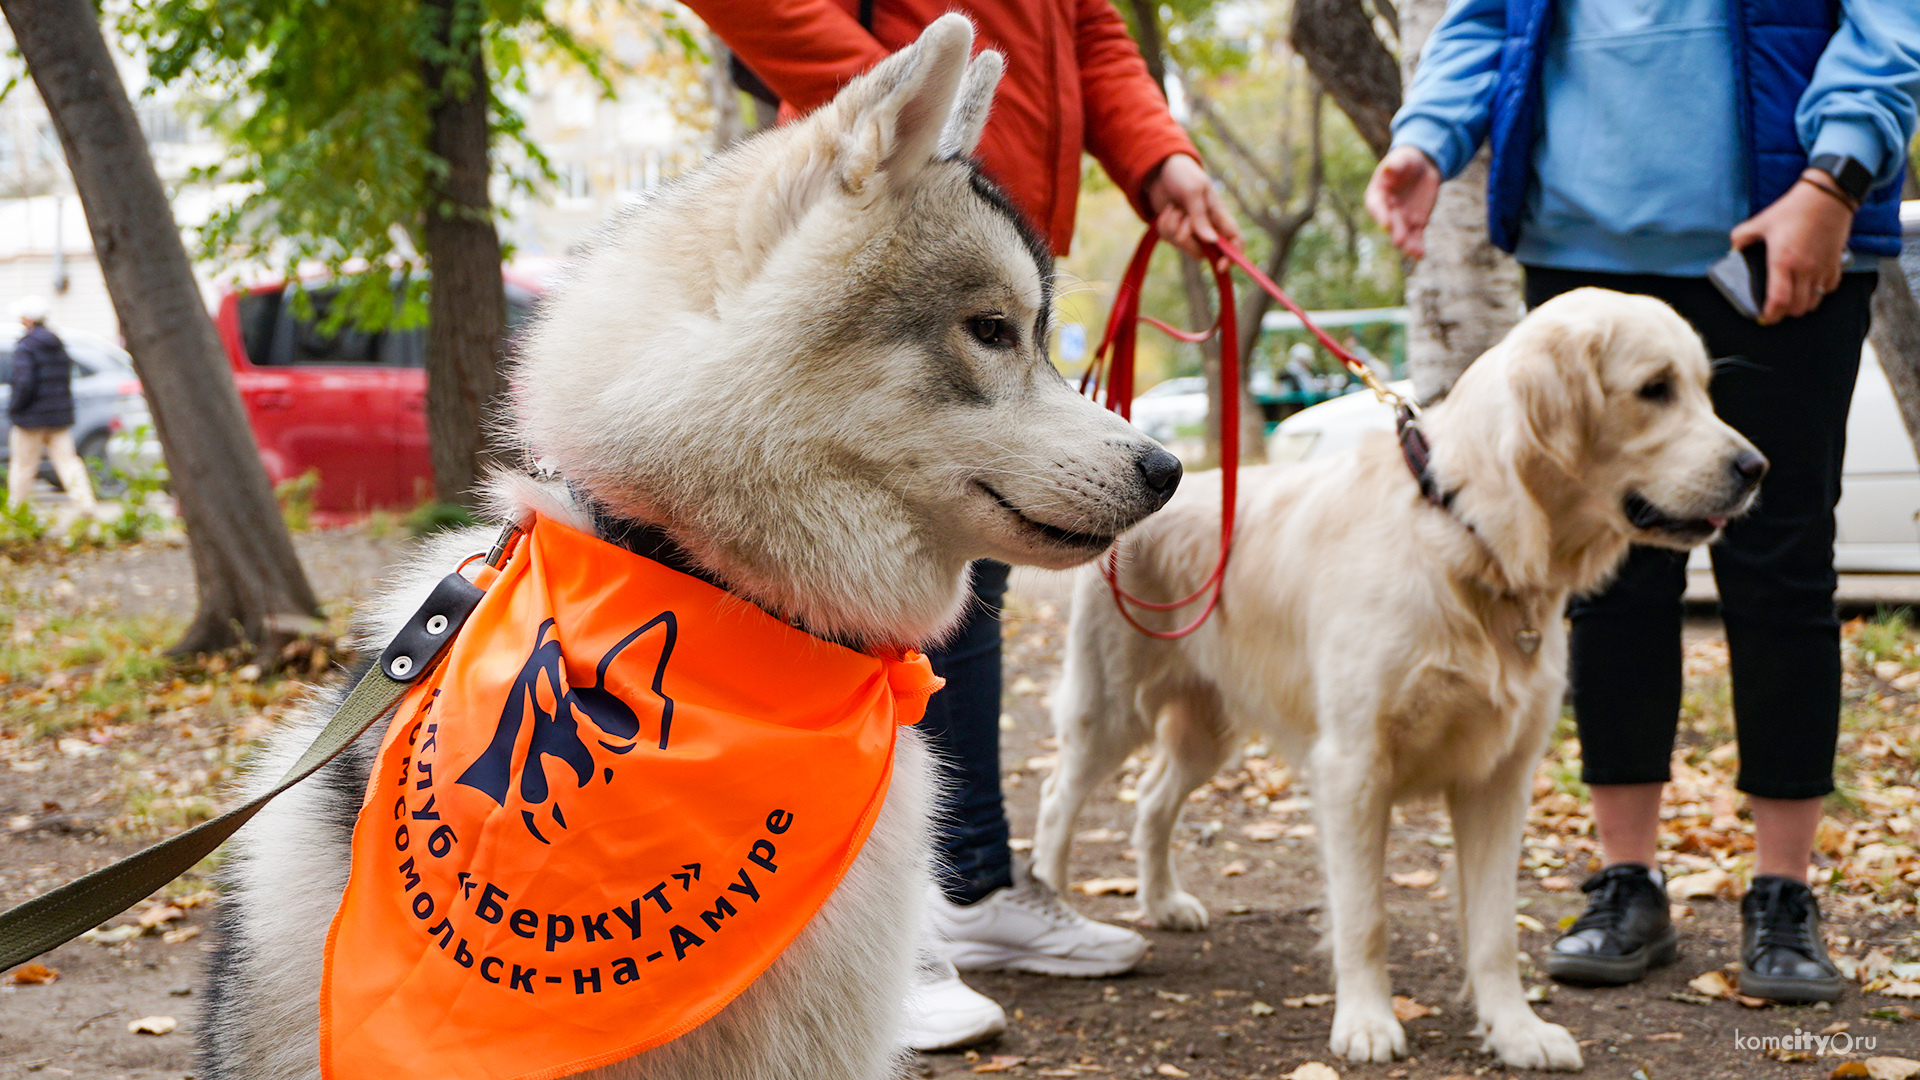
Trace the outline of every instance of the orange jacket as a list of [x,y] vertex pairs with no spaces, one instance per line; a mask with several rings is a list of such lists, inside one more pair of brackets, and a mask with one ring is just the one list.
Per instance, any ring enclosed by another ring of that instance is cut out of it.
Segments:
[[877,0],[871,34],[858,23],[858,0],[685,0],[689,6],[784,100],[783,118],[825,104],[850,79],[916,39],[925,25],[956,9],[975,20],[978,47],[999,49],[1006,57],[1006,71],[977,154],[989,175],[1007,191],[1060,255],[1069,250],[1076,210],[1081,150],[1092,153],[1145,219],[1150,213],[1143,193],[1148,176],[1173,153],[1199,154],[1169,112],[1121,18],[1106,0]]

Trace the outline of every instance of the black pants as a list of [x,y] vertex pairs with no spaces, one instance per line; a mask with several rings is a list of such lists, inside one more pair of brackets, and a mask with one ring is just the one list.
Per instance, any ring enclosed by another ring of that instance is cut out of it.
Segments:
[[[1739,314],[1703,279],[1526,268],[1526,301],[1530,308],[1573,288],[1590,285],[1656,297],[1673,306],[1704,337],[1710,356],[1739,359],[1717,364],[1711,391],[1717,414],[1752,441],[1771,463],[1752,514],[1730,525],[1711,553],[1730,652],[1733,699],[1740,750],[1739,790],[1762,797],[1798,800],[1830,793],[1839,715],[1841,663],[1832,550],[1847,418],[1877,274],[1845,273],[1842,285],[1808,315],[1765,328]],[[1662,549],[1635,546],[1615,582],[1600,594],[1576,599],[1570,608],[1572,696],[1587,784],[1665,782],[1682,698],[1682,608],[1686,555]]]
[[1012,882],[1012,862],[1000,783],[999,724],[1001,689],[1001,614],[1010,568],[1004,563],[984,559],[973,564],[972,599],[964,622],[949,644],[928,654],[935,672],[947,680],[946,686],[932,696],[919,727],[948,772],[948,801],[936,823],[937,879],[945,896],[957,904],[967,905]]

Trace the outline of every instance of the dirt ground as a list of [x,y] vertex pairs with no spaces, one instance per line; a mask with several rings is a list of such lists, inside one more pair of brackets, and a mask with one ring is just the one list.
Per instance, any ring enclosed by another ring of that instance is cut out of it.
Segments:
[[[1248,798],[1248,785],[1272,780],[1242,763],[1195,797],[1179,826],[1176,861],[1188,889],[1208,904],[1214,923],[1200,934],[1147,931],[1154,948],[1136,973],[1115,980],[1075,981],[1016,975],[974,975],[968,981],[1006,1006],[1013,1027],[1000,1041],[966,1054],[929,1055],[921,1064],[924,1075],[945,1078],[997,1070],[1019,1076],[1280,1077],[1316,1060],[1358,1080],[1433,1080],[1502,1070],[1478,1051],[1469,1009],[1455,997],[1460,980],[1443,872],[1451,841],[1442,812],[1416,807],[1396,815],[1389,869],[1410,884],[1388,885],[1395,992],[1435,1011],[1407,1024],[1415,1056],[1392,1065],[1348,1065],[1326,1050],[1332,1006],[1313,997],[1333,990],[1327,964],[1315,946],[1325,921],[1309,813],[1293,798]],[[146,721],[30,740],[18,736],[22,698],[12,700],[0,743],[0,905],[10,906],[172,831],[159,808],[210,796],[282,698],[268,693],[258,708],[224,690],[204,708],[181,707]],[[191,1076],[203,966],[219,901],[192,876],[120,922],[146,914],[155,932],[115,942],[75,941],[42,959],[59,977],[43,985],[0,984],[0,1078],[59,1076],[169,1080]],[[1739,929],[1737,901],[1699,898],[1686,905],[1683,960],[1632,988],[1586,991],[1547,984],[1523,961],[1528,986],[1547,986],[1540,1014],[1571,1029],[1582,1043],[1590,1077],[1664,1079],[1826,1077],[1845,1057],[1782,1062],[1736,1045],[1736,1037],[1824,1030],[1838,1023],[1873,1054],[1920,1056],[1920,1022],[1901,1022],[1897,999],[1852,991],[1834,1008],[1752,1008],[1697,996],[1687,981],[1735,961]],[[1030,585],[1011,605],[1002,744],[1007,800],[1015,837],[1030,837],[1038,792],[1052,755],[1044,699],[1057,674],[1062,615],[1057,595]],[[192,593],[183,549],[151,544],[10,569],[16,587],[55,596],[65,606],[184,617]],[[368,589],[405,541],[349,530],[301,536],[302,555],[327,601],[344,605]],[[1136,765],[1092,799],[1078,824],[1073,880],[1131,879],[1130,799]],[[1911,960],[1920,949],[1915,924],[1897,906],[1829,903],[1827,935],[1856,955],[1876,949]],[[1582,899],[1562,875],[1521,874],[1525,953],[1538,956],[1563,918],[1579,912]],[[1096,917],[1125,922],[1134,901],[1128,895],[1074,895],[1073,902]],[[133,1034],[129,1023],[150,1016],[177,1020],[170,1035]]]

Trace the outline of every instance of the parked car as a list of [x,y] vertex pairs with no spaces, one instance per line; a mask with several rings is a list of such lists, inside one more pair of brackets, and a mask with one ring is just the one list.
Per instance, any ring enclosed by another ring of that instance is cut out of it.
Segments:
[[[1871,346],[1866,346],[1849,414],[1840,501],[1836,510],[1836,567],[1843,572],[1920,573],[1920,463],[1887,379]],[[1354,393],[1305,410],[1280,423],[1269,443],[1268,460],[1277,462],[1310,460],[1347,450],[1368,431],[1392,431],[1392,412],[1368,393]],[[1901,261],[1910,285],[1920,292],[1920,202],[1902,204],[1903,250]],[[1708,564],[1705,549],[1695,549],[1690,567],[1704,570]],[[1394,390],[1411,397],[1411,383],[1393,383]]]
[[[112,495],[117,486],[113,468],[132,469],[152,468],[160,459],[147,402],[127,352],[110,342],[85,333],[56,330],[72,362],[72,389],[75,406],[73,434],[80,455],[88,462],[97,493]],[[5,411],[10,399],[11,355],[21,329],[16,325],[0,328],[0,468],[10,459]],[[43,461],[39,475],[58,486],[51,464]]]
[[[377,508],[409,508],[426,500],[432,492],[432,469],[426,425],[425,327],[368,332],[348,326],[330,334],[321,330],[341,288],[325,284],[308,286],[312,311],[302,316],[280,281],[228,292],[218,304],[215,320],[266,471],[275,484],[317,473],[313,509],[325,519],[355,516]],[[527,319],[553,268],[544,263],[515,264],[503,269],[510,332]]]
[[1185,376],[1164,380],[1134,398],[1131,409],[1131,418],[1134,425],[1150,437],[1166,444],[1176,438],[1181,428],[1197,428],[1205,423],[1209,408],[1205,377],[1201,376]]

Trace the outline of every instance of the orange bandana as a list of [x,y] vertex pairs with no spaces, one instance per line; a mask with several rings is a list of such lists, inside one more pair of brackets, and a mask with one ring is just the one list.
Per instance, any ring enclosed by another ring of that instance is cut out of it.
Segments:
[[539,520],[492,582],[440,667],[407,694],[386,733],[354,834],[350,878],[329,935],[321,1002],[321,1074],[334,1079],[427,1074],[445,1080],[552,1079],[610,1063],[676,1038],[710,1018],[754,980],[803,929],[855,858],[885,799],[897,725],[917,723],[939,681],[922,655],[880,659],[811,637],[705,581],[546,520]]

